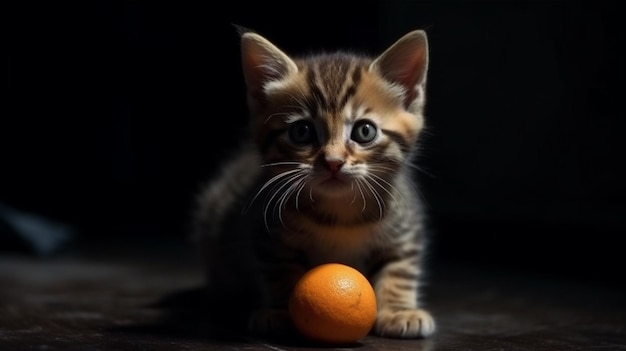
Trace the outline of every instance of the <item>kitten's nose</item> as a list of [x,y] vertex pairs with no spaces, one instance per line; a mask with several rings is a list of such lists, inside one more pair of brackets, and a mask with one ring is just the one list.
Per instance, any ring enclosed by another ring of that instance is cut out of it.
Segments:
[[336,158],[325,158],[325,163],[327,167],[330,171],[334,173],[340,170],[340,169],[343,165],[346,162],[342,159]]

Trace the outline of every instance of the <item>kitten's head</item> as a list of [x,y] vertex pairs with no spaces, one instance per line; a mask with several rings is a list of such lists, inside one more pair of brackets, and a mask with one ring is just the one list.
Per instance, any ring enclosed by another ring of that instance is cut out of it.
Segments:
[[417,30],[403,36],[379,56],[373,59],[350,53],[337,53],[295,58],[288,55],[260,35],[250,32],[243,33],[241,38],[243,70],[248,93],[251,132],[260,149],[269,174],[277,177],[274,182],[287,197],[309,198],[314,201],[330,201],[335,203],[381,201],[386,197],[393,178],[410,160],[419,134],[423,126],[423,114],[428,56],[426,32]]

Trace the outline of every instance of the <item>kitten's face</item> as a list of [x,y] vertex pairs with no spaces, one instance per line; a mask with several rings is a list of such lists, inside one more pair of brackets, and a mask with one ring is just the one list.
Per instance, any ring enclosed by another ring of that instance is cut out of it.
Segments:
[[277,201],[295,201],[296,206],[303,202],[331,202],[342,205],[377,203],[379,209],[386,198],[396,173],[410,158],[423,123],[424,86],[427,57],[425,37],[422,32],[413,32],[400,40],[377,59],[372,60],[349,54],[322,55],[298,60],[292,59],[257,34],[245,34],[242,41],[243,47],[244,71],[248,88],[251,117],[251,131],[259,146],[270,177],[266,186],[279,194]]
[[296,189],[310,196],[315,200],[320,197],[353,201],[355,197],[373,197],[373,191],[380,191],[388,185],[392,176],[406,160],[422,126],[422,119],[406,111],[399,95],[393,93],[393,87],[367,70],[367,62],[332,56],[305,64],[300,62],[298,73],[279,84],[275,84],[267,90],[265,105],[261,113],[264,122],[256,127],[256,140],[262,140],[263,157],[273,173],[294,171],[290,174],[297,184]]

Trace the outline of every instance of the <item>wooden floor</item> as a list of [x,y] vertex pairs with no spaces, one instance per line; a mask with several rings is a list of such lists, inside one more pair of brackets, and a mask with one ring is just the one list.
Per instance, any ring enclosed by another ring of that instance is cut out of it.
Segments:
[[[167,309],[182,301],[193,302],[195,289],[202,283],[199,266],[188,250],[180,243],[146,241],[141,243],[117,242],[105,249],[99,244],[50,258],[36,258],[22,254],[0,254],[0,350],[225,350],[310,350],[324,348],[296,338],[287,340],[264,340],[206,322],[193,313],[166,314]],[[358,343],[341,349],[383,350],[626,350],[626,299],[621,288],[566,281],[553,281],[539,276],[504,270],[445,262],[433,262],[425,301],[437,319],[439,330],[433,338],[426,340],[397,340],[368,336]]]

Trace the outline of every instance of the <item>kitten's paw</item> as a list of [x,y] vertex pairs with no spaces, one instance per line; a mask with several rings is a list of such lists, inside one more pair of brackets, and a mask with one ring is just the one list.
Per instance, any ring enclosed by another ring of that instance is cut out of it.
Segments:
[[259,309],[251,315],[248,321],[248,330],[253,333],[264,335],[278,335],[287,333],[293,331],[293,326],[288,311],[280,309]]
[[435,323],[433,318],[430,313],[422,309],[396,310],[382,309],[378,314],[374,330],[377,335],[385,337],[402,338],[424,338],[432,335],[435,331]]

